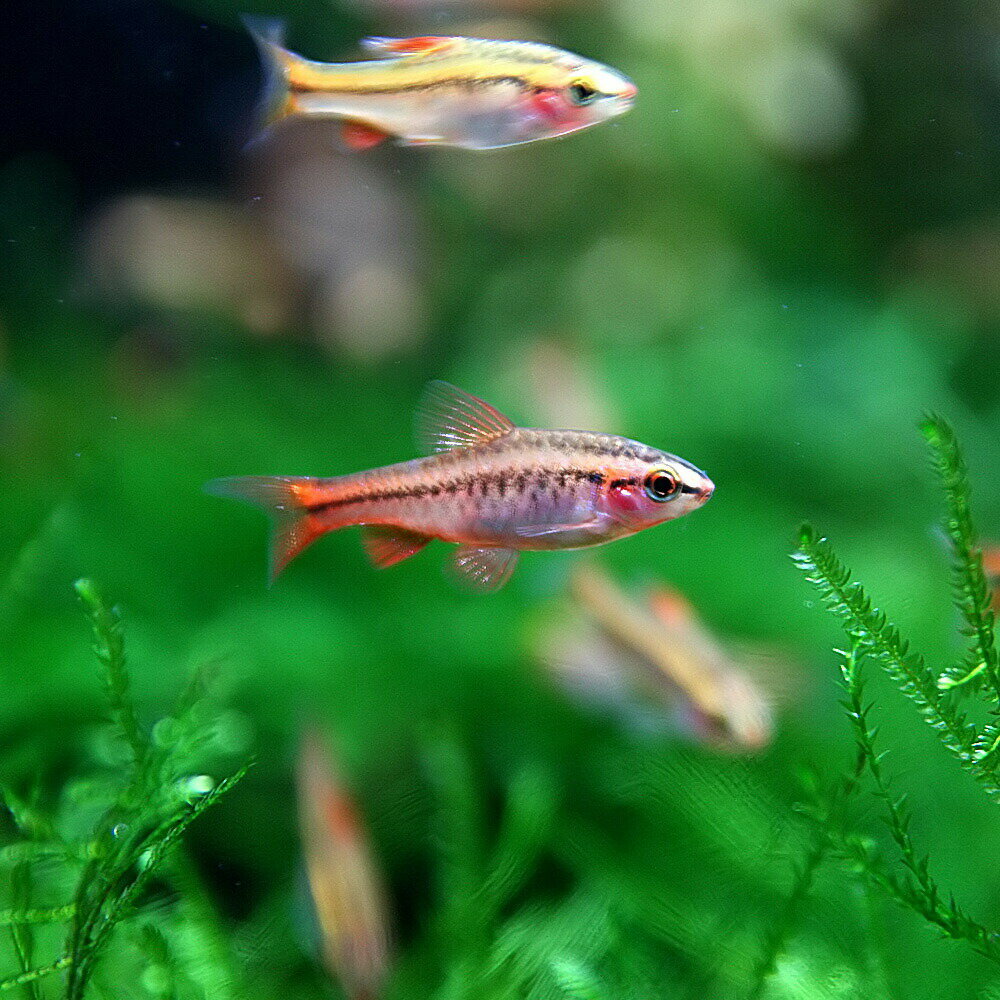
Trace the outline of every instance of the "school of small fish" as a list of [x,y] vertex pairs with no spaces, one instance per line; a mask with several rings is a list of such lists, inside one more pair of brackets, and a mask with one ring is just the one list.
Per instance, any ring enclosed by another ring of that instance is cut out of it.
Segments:
[[[519,427],[494,407],[446,382],[429,384],[417,410],[417,436],[425,457],[360,472],[335,476],[238,476],[212,480],[206,490],[261,507],[271,519],[270,580],[297,555],[327,532],[359,525],[365,549],[376,567],[391,566],[416,554],[435,539],[457,546],[447,563],[457,579],[475,592],[495,591],[511,577],[521,551],[576,549],[601,545],[691,513],[710,499],[715,487],[706,474],[677,455],[610,433]],[[373,58],[344,64],[312,61],[285,49],[276,25],[247,20],[263,61],[262,135],[289,119],[333,121],[347,146],[361,151],[390,139],[404,146],[435,145],[482,151],[563,136],[612,119],[632,108],[638,88],[620,71],[546,44],[454,36],[363,39]],[[604,636],[581,635],[590,656],[606,657],[601,676],[613,676],[621,651],[643,660],[658,690],[672,690],[705,738],[738,750],[756,750],[770,740],[771,720],[766,701],[690,613],[678,616],[675,594],[662,592],[640,608],[596,570],[585,568],[573,576],[572,595]],[[316,730],[302,740],[298,768],[298,812],[308,882],[321,934],[324,964],[351,999],[368,1000],[381,995],[390,962],[386,896],[358,812]]]
[[603,544],[689,513],[709,500],[715,487],[706,474],[679,457],[623,437],[582,431],[521,428],[483,400],[439,380],[429,385],[417,414],[417,434],[430,456],[338,477],[248,476],[216,479],[205,486],[209,492],[258,504],[274,521],[270,563],[272,580],[293,557],[326,532],[360,524],[365,546],[375,566],[390,566],[417,553],[433,539],[458,544],[450,564],[458,579],[477,591],[495,591],[509,579],[521,550],[577,549]]
[[280,45],[278,28],[250,20],[248,24],[262,54],[267,82],[264,117],[269,125],[288,118],[338,119],[345,142],[356,149],[370,148],[391,137],[404,145],[437,145],[486,150],[566,135],[621,115],[632,107],[638,90],[626,76],[604,65],[546,44],[448,36],[364,39],[361,44],[377,57],[371,60],[343,63],[324,63],[305,59]]

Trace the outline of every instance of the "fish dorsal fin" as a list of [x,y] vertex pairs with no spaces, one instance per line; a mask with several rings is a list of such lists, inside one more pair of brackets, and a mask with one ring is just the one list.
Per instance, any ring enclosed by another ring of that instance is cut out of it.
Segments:
[[518,554],[514,549],[460,545],[453,554],[450,563],[450,568],[452,575],[460,585],[470,590],[486,593],[500,589],[510,577],[516,565]]
[[453,44],[454,38],[447,36],[422,36],[406,38],[398,38],[375,36],[366,38],[361,41],[361,46],[382,58],[388,58],[393,56],[426,54],[446,48]]
[[415,424],[417,444],[424,453],[433,453],[485,444],[502,437],[514,430],[514,424],[504,415],[482,400],[444,381],[436,380],[428,384],[417,410]]

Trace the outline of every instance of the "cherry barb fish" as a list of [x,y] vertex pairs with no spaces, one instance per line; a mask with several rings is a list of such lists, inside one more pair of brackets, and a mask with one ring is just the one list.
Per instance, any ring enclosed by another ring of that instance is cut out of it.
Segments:
[[450,563],[458,578],[475,590],[497,590],[511,576],[520,551],[573,549],[599,545],[679,517],[705,504],[715,487],[706,474],[679,457],[622,437],[582,431],[521,428],[486,402],[438,380],[429,384],[417,413],[417,436],[428,457],[334,478],[274,476],[222,478],[206,484],[206,491],[262,506],[274,521],[270,564],[272,580],[292,558],[325,533],[348,526],[361,525],[364,544],[375,566],[390,566],[417,553],[433,539],[459,544]]
[[300,749],[297,777],[299,823],[309,886],[321,934],[323,960],[329,972],[340,981],[349,1000],[371,1000],[382,995],[389,968],[389,920],[385,888],[372,854],[370,841],[355,802],[334,767],[320,734],[312,729],[306,733]]
[[601,64],[545,44],[448,36],[364,39],[361,45],[375,54],[375,59],[346,63],[325,63],[308,60],[279,45],[277,28],[248,21],[265,63],[267,118],[272,122],[291,117],[339,119],[346,143],[355,148],[369,148],[392,136],[403,145],[440,145],[483,150],[565,135],[620,115],[631,108],[638,90],[623,74]]

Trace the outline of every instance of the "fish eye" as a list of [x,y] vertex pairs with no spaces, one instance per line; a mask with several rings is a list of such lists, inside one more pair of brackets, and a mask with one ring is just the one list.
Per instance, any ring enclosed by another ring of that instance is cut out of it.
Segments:
[[569,86],[568,93],[571,102],[579,106],[583,106],[591,103],[598,94],[597,90],[585,81],[576,81]]
[[657,502],[670,501],[680,494],[682,485],[680,479],[671,470],[661,469],[649,473],[645,479],[645,490],[649,498]]

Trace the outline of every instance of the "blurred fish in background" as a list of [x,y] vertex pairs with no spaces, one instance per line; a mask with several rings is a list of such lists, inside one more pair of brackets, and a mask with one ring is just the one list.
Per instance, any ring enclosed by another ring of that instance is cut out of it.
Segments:
[[982,556],[983,568],[988,582],[992,589],[992,603],[994,611],[1000,612],[1000,545],[989,545],[983,548]]
[[287,118],[318,118],[339,121],[346,145],[365,150],[391,137],[404,145],[442,145],[484,151],[569,134],[624,114],[631,108],[638,90],[628,78],[609,67],[550,45],[526,41],[437,35],[404,38],[370,37],[360,43],[377,58],[345,63],[320,63],[300,56],[279,45],[280,28],[253,20],[247,22],[265,60],[266,90],[265,123],[272,124]]
[[330,974],[340,982],[350,1000],[373,1000],[381,996],[390,965],[389,922],[385,889],[373,856],[371,845],[355,802],[336,769],[319,729],[309,728],[302,737],[297,772],[299,825],[309,886],[320,929],[323,961]]
[[602,570],[590,562],[577,567],[571,581],[572,608],[541,634],[538,650],[540,660],[559,685],[584,702],[607,709],[633,729],[655,732],[680,732],[698,742],[729,753],[749,753],[762,750],[772,741],[774,725],[771,699],[746,663],[734,658],[700,621],[690,603],[675,589],[659,585],[642,602],[629,596]]

